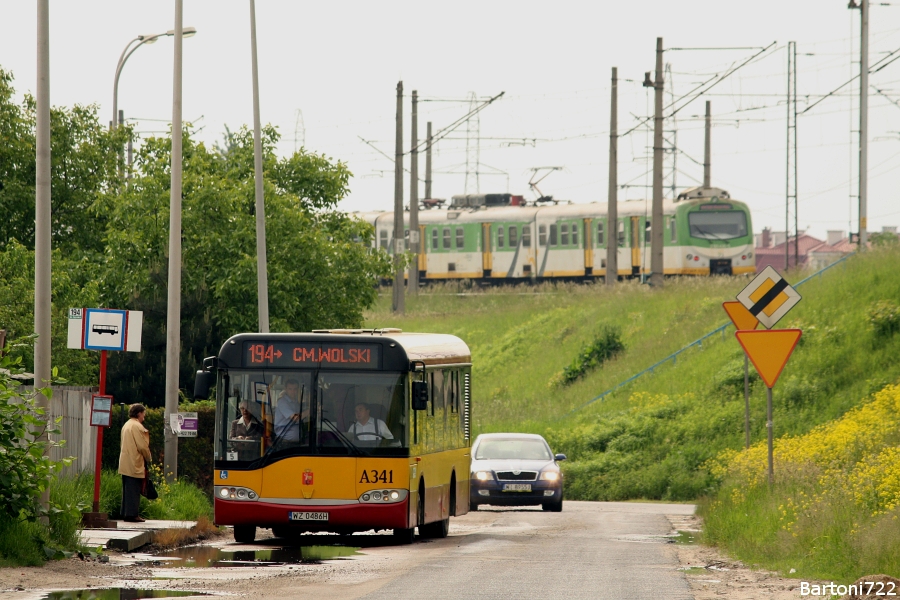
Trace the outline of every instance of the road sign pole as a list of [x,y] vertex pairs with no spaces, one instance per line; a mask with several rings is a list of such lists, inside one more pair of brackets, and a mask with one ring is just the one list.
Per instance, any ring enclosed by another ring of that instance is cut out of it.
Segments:
[[[105,427],[96,427],[97,431],[97,439],[95,463],[94,495],[92,509],[94,513],[99,513],[100,487],[101,477],[102,451],[103,435]],[[99,395],[105,395],[107,362],[107,350],[101,350],[100,355],[100,376]]]
[[771,387],[767,387],[767,427],[768,449],[768,482],[771,487],[774,483],[773,452],[773,412],[772,389]]
[[749,392],[749,359],[745,352],[744,359],[745,357],[744,366],[744,388],[745,410],[745,448],[749,449],[750,445],[750,415]]

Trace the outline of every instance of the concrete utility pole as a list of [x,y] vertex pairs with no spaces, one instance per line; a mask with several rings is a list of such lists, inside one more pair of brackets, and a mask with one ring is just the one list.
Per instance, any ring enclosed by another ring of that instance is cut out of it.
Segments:
[[663,66],[663,38],[657,38],[656,63],[654,128],[652,208],[651,221],[651,268],[650,285],[654,287],[662,287],[664,282],[663,245],[663,192],[662,188],[663,172],[663,93],[664,89]]
[[859,161],[859,251],[866,251],[868,237],[867,228],[867,150],[868,124],[868,77],[869,66],[868,43],[869,17],[869,0],[861,0],[860,5],[861,28],[860,73],[860,116]]
[[171,429],[169,416],[177,414],[179,403],[180,313],[181,293],[182,177],[182,56],[183,34],[183,0],[175,0],[175,9],[172,125],[169,243],[166,344],[166,364],[164,442],[164,470],[166,482],[172,483],[177,477],[178,439]]
[[705,125],[704,172],[703,188],[711,188],[711,102],[706,100]]
[[[35,331],[38,336],[34,346],[34,387],[38,388],[49,385],[51,377],[51,157],[49,79],[49,0],[37,0],[37,69],[36,102],[36,178],[35,215],[35,292],[34,307]],[[44,409],[44,419],[49,420],[49,398],[39,393],[36,397],[37,406]],[[40,503],[45,510],[49,505],[49,488],[41,494]],[[42,443],[49,439],[45,432],[35,441]],[[49,454],[49,449],[45,447],[45,456]]]
[[411,133],[411,152],[409,222],[409,248],[413,255],[413,259],[410,265],[408,289],[412,295],[417,295],[419,276],[418,264],[419,246],[418,209],[418,159],[417,118],[417,104],[418,100],[417,91],[413,89],[412,96]]
[[254,126],[254,153],[256,232],[258,296],[258,318],[259,332],[264,333],[269,333],[269,311],[267,273],[266,235],[262,159],[258,72],[256,33],[255,0],[250,0],[251,47],[252,71],[252,83]]
[[432,199],[432,139],[432,122],[427,122],[426,162],[425,169],[425,199]]
[[394,215],[393,256],[394,268],[392,292],[392,312],[403,315],[405,311],[404,276],[402,268],[402,254],[404,250],[404,221],[403,198],[403,164],[402,141],[402,99],[403,85],[401,80],[397,85],[396,114],[395,163],[395,182]]
[[617,206],[617,141],[618,137],[617,130],[617,67],[612,67],[611,93],[610,139],[609,143],[608,208],[606,235],[606,274],[605,279],[607,286],[613,287],[617,280],[618,225]]

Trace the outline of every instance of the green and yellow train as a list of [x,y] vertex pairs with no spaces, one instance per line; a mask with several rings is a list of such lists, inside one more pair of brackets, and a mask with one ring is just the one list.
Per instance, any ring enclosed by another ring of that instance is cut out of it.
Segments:
[[[420,280],[468,279],[486,281],[512,281],[598,278],[607,276],[607,243],[617,241],[617,276],[636,277],[650,274],[650,201],[636,200],[619,202],[617,224],[608,223],[606,202],[578,204],[525,205],[509,194],[482,194],[478,195],[454,196],[448,209],[419,210],[419,264]],[[693,188],[664,203],[664,274],[669,275],[730,275],[756,272],[751,217],[747,204],[731,199],[727,191],[716,188]],[[357,215],[376,227],[374,245],[393,250],[393,212],[370,212]],[[409,215],[404,213],[405,249],[409,247]]]

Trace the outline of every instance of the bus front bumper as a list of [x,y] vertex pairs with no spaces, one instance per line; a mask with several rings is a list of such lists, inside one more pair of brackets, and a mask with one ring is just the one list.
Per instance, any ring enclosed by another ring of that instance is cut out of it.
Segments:
[[216,525],[253,525],[266,528],[273,527],[290,526],[309,531],[326,531],[346,529],[358,530],[407,528],[409,519],[408,498],[398,502],[381,504],[357,502],[350,504],[305,504],[301,505],[266,502],[233,501],[216,498],[214,504]]

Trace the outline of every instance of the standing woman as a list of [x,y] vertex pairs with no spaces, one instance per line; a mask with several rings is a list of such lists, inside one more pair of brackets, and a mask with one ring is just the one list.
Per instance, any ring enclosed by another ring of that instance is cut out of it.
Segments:
[[140,507],[140,497],[145,475],[145,465],[149,463],[151,456],[149,445],[149,431],[142,425],[145,418],[145,407],[140,404],[132,404],[129,410],[129,419],[122,428],[121,435],[121,448],[118,472],[122,475],[123,491],[121,510],[124,522],[145,522],[139,515]]

